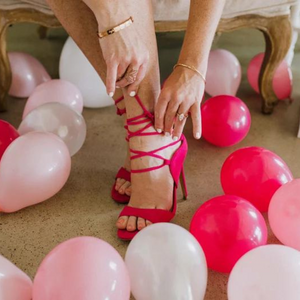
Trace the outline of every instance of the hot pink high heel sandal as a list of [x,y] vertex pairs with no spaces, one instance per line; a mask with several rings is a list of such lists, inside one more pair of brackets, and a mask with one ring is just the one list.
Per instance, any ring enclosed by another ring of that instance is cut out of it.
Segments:
[[[116,185],[116,182],[117,178],[123,179],[130,182],[131,181],[130,176],[131,178],[131,173],[127,170],[125,168],[121,167],[116,175],[114,185],[112,186],[111,193],[111,198],[118,203],[122,204],[126,204],[129,202],[130,198],[131,197],[126,194],[121,194],[115,189]],[[123,96],[115,100],[116,110],[117,115],[118,115],[122,116],[125,112],[126,114],[126,108],[122,109],[118,108],[117,105],[120,102],[124,100],[124,96]],[[128,140],[127,137],[126,140]]]
[[[152,151],[138,151],[130,149],[131,154],[132,152],[131,160],[147,156],[154,157],[162,160],[162,164],[158,166],[135,170],[131,170],[131,173],[139,173],[148,172],[168,166],[174,181],[173,200],[173,208],[169,211],[161,209],[144,209],[127,206],[122,210],[119,216],[131,216],[140,217],[153,223],[165,222],[169,222],[175,217],[177,206],[177,193],[176,193],[179,181],[181,178],[181,184],[184,194],[184,198],[187,199],[187,190],[183,167],[184,160],[185,160],[188,148],[187,142],[183,134],[180,139],[167,145]],[[128,119],[127,120],[128,139],[139,136],[161,135],[155,131],[151,132],[145,132],[145,130],[153,126],[154,116],[145,107],[138,96],[136,94],[135,98],[143,110],[141,115]],[[176,145],[178,143],[180,143],[180,147],[176,150],[171,159],[166,159],[156,153],[169,147]],[[130,231],[118,229],[118,237],[123,240],[131,240],[139,231]],[[129,131],[129,126],[135,125],[139,125],[144,123],[145,126],[134,132]]]

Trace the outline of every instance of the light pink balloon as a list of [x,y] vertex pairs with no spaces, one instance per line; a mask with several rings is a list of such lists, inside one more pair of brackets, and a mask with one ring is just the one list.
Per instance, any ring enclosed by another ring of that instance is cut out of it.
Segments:
[[300,252],[287,246],[279,245],[266,245],[255,248],[244,255],[235,265],[230,275],[228,283],[228,300],[300,300]]
[[33,292],[33,300],[128,300],[130,296],[130,285],[129,276],[124,261],[115,249],[110,245],[102,240],[92,237],[77,237],[64,242],[53,249],[46,257],[41,264],[34,279]]
[[77,153],[83,145],[86,137],[86,124],[84,119],[82,115],[72,109],[67,105],[55,102],[50,102],[37,107],[27,115],[21,123],[19,127],[18,132],[23,135],[29,132],[35,131],[46,132],[50,132],[58,136],[64,141],[68,148],[71,156]]
[[270,204],[268,213],[270,225],[272,230],[275,235],[282,243],[286,245],[294,248],[300,251],[300,200],[299,196],[300,192],[300,179],[295,179],[279,188],[273,196]]
[[23,118],[31,111],[43,104],[51,102],[58,102],[66,105],[70,107],[74,110],[81,114],[83,109],[83,100],[82,95],[79,89],[73,84],[65,80],[58,79],[54,79],[41,84],[35,88],[33,92],[28,99],[25,106],[23,113]]
[[7,259],[0,255],[0,300],[32,300],[32,282],[30,278],[22,271]]
[[48,73],[45,68],[37,59],[26,53],[18,52],[9,52],[8,55],[11,67],[12,73],[12,81],[11,86],[9,91],[9,95],[16,97],[22,98],[29,97],[33,91],[38,85],[51,79],[50,75]]
[[[284,59],[280,64],[275,72],[273,79],[273,88],[276,95],[279,100],[287,99],[291,97],[292,89],[292,73],[290,68]],[[253,58],[250,62],[247,71],[247,75],[249,83],[254,90],[258,93],[260,93],[258,84],[260,71],[264,57],[264,53],[260,53]]]
[[71,166],[71,158],[67,147],[63,141],[52,133],[31,132],[16,139],[7,149],[2,157],[0,171],[0,211],[9,213],[14,212],[28,206],[36,204],[50,198],[60,190],[64,185],[69,177]]
[[241,66],[238,59],[230,52],[223,49],[211,50],[209,57],[207,73],[206,78],[207,82],[206,85],[205,90],[208,94],[212,96],[223,95],[231,95],[235,96],[241,82]]

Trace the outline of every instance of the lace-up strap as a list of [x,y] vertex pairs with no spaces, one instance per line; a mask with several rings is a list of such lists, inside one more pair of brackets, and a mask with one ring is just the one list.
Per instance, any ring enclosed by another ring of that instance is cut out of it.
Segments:
[[116,110],[117,115],[121,116],[122,115],[126,113],[126,108],[124,108],[122,109],[117,107],[117,104],[124,100],[124,96],[121,96],[121,97],[115,100]]
[[[160,135],[162,134],[155,131],[151,132],[145,132],[148,128],[153,127],[154,118],[153,114],[148,111],[143,104],[137,94],[135,98],[142,109],[143,113],[137,116],[127,119],[127,124],[125,127],[128,132],[127,140],[134,137],[141,136],[145,136]],[[141,173],[159,169],[165,166],[170,164],[170,160],[165,158],[157,153],[158,152],[174,145],[182,141],[180,138],[179,140],[171,143],[167,145],[151,151],[142,151],[130,149],[130,151],[133,155],[129,158],[132,160],[144,157],[153,157],[162,160],[162,164],[157,166],[141,169],[135,170],[131,170],[132,173]],[[145,124],[143,127],[133,132],[129,130],[129,126],[141,125]]]
[[131,160],[140,158],[145,157],[153,157],[162,160],[162,164],[157,166],[141,169],[134,170],[133,168],[131,171],[133,173],[142,173],[151,171],[159,169],[167,165],[170,165],[171,160],[169,159],[167,159],[160,155],[156,154],[158,152],[165,149],[175,145],[180,142],[181,142],[181,138],[180,140],[173,142],[167,145],[151,151],[141,151],[130,149],[130,152],[135,154],[130,157]]
[[[141,101],[137,94],[135,98],[142,109],[143,113],[137,116],[130,118],[127,119],[127,123],[126,128],[128,132],[128,140],[133,137],[138,136],[146,136],[159,135],[159,133],[155,131],[151,132],[145,132],[148,128],[152,127],[154,122],[154,115],[148,111]],[[136,131],[130,131],[129,126],[141,125],[144,124],[146,125]]]

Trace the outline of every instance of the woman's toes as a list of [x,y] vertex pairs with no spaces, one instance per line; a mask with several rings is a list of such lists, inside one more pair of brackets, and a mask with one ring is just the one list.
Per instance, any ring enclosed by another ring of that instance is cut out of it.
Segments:
[[145,219],[141,218],[138,218],[138,223],[137,221],[138,226],[138,230],[141,230],[146,227],[146,224]]
[[119,189],[118,191],[120,194],[124,194],[127,188],[130,186],[130,182],[126,181]]
[[131,184],[125,191],[125,193],[126,195],[131,196]]
[[146,226],[148,226],[152,224],[153,223],[147,220],[146,221]]
[[117,228],[120,229],[125,229],[127,225],[128,219],[128,217],[127,216],[123,216],[119,218],[116,224]]
[[115,190],[116,188],[117,192],[120,188],[126,181],[125,179],[117,178],[115,186]]
[[137,227],[137,218],[133,216],[130,216],[127,223],[127,231],[135,231]]

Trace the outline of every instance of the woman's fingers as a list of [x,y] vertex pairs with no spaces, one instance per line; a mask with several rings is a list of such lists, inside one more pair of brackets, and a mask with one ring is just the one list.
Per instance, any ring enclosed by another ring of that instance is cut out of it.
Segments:
[[193,126],[193,134],[195,139],[200,139],[202,134],[202,124],[201,113],[200,102],[196,102],[191,108],[190,113],[191,111],[191,115]]
[[169,97],[162,91],[155,106],[155,128],[160,134],[163,130],[164,132],[164,123],[166,110],[168,106],[169,101]]
[[117,72],[118,67],[117,64],[113,63],[111,64],[107,64],[107,69],[106,84],[107,94],[111,97],[114,95],[115,91],[116,84]]
[[179,106],[179,102],[178,102],[175,100],[169,102],[165,115],[164,126],[165,135],[168,136],[172,134],[172,131],[176,116]]
[[141,66],[141,64],[137,63],[133,63],[128,66],[124,74],[122,75],[124,75],[121,79],[116,82],[116,85],[120,87],[121,88],[123,88],[133,83],[136,79],[139,72],[139,70]]
[[137,74],[136,79],[130,86],[129,84],[128,90],[128,94],[133,97],[137,94],[138,89],[141,82],[144,78],[146,74],[147,66],[147,64],[145,63],[141,65]]
[[173,135],[173,140],[178,140],[180,137],[183,131],[188,115],[188,113],[190,106],[185,103],[187,102],[183,102],[179,107],[177,112],[176,114],[176,118],[173,132],[172,137]]

